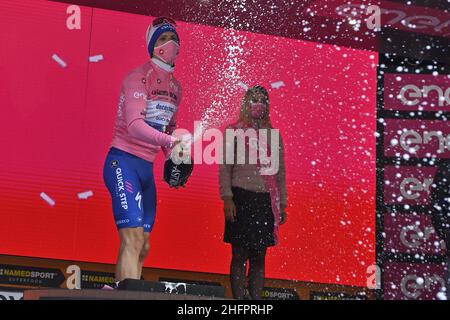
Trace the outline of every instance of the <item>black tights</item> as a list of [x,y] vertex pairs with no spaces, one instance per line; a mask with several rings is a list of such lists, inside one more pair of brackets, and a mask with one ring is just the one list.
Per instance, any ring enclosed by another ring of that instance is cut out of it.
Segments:
[[240,300],[244,299],[247,279],[247,261],[249,261],[249,288],[250,298],[257,300],[261,299],[261,293],[264,285],[266,248],[258,250],[253,250],[233,245],[232,248],[232,257],[230,275],[231,285],[233,297]]

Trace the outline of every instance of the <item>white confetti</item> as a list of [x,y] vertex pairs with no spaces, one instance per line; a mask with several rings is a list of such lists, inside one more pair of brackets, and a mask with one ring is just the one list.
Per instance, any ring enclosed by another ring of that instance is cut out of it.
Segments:
[[283,81],[279,81],[277,82],[271,83],[271,87],[275,89],[278,89],[286,85],[285,84]]
[[53,54],[52,57],[53,60],[59,64],[62,68],[66,68],[67,67],[67,63],[63,60],[56,54]]
[[247,91],[249,87],[248,86],[248,85],[241,81],[239,81],[238,86],[242,88],[243,90]]
[[81,199],[85,200],[88,199],[88,198],[93,196],[93,191],[89,190],[90,191],[81,192],[83,193],[78,193],[78,198]]
[[89,61],[92,62],[98,62],[103,60],[104,58],[105,57],[101,54],[93,56],[91,56],[89,57]]
[[437,295],[437,298],[440,300],[447,300],[447,298],[446,293],[441,291],[441,293],[440,291]]
[[55,206],[55,201],[45,193],[43,192],[41,192],[40,197],[44,200],[51,206]]

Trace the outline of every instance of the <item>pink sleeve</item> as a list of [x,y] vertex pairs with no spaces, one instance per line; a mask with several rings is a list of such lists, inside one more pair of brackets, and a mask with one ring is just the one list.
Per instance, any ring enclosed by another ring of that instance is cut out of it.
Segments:
[[[166,133],[170,135],[172,135],[172,134],[176,128],[177,124],[177,116],[179,111],[179,107],[182,99],[182,91],[181,86],[179,86],[180,90],[179,98],[178,103],[178,107],[176,111],[173,115],[166,130]],[[168,158],[170,155],[172,150],[171,148],[163,147],[162,146],[162,150],[166,158]]]
[[128,127],[128,131],[131,136],[138,139],[151,144],[155,145],[170,148],[172,141],[172,136],[163,133],[151,127],[142,119],[138,119],[132,122],[132,124]]
[[[232,178],[234,166],[233,164],[227,164],[225,163],[228,145],[226,139],[226,130],[223,133],[223,164],[219,164],[219,188],[221,199],[225,200],[226,199],[233,198],[232,187]],[[228,126],[225,130],[229,128]]]
[[[178,111],[177,109],[177,111],[173,116],[165,132],[171,135],[174,131],[176,128],[176,118]],[[170,156],[172,149],[169,147],[162,146],[162,150],[166,158],[167,158]]]
[[286,175],[285,153],[285,149],[283,140],[280,134],[279,139],[280,139],[279,150],[279,169],[277,177],[278,182],[280,189],[280,204],[282,208],[286,208],[287,206],[287,196]]
[[142,81],[142,76],[138,74],[131,74],[124,80],[123,89],[125,96],[125,119],[127,124],[128,132],[131,136],[138,139],[151,144],[166,147],[170,146],[172,141],[172,137],[153,128],[145,123],[144,116],[140,114],[146,107],[145,97],[146,93],[144,85]]

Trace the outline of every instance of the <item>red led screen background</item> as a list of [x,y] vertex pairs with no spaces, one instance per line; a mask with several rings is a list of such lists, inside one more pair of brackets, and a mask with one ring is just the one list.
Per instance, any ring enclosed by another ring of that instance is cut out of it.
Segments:
[[[267,277],[285,279],[366,286],[367,268],[375,262],[375,199],[376,65],[378,57],[376,53],[240,31],[232,31],[180,22],[181,51],[174,74],[183,86],[183,98],[179,115],[179,126],[192,131],[194,120],[213,119],[214,125],[223,125],[234,120],[245,92],[238,83],[261,84],[270,89],[272,123],[280,130],[286,145],[286,155],[289,221],[280,230],[280,244],[267,252]],[[69,30],[66,25],[68,5],[43,1],[6,1],[0,3],[0,100],[3,121],[0,138],[0,175],[3,197],[0,212],[0,254],[5,254],[107,263],[115,263],[119,242],[112,215],[110,198],[102,178],[102,167],[111,139],[121,83],[126,73],[148,60],[145,44],[145,31],[151,18],[132,14],[81,7],[81,30]],[[152,267],[228,274],[231,250],[222,240],[224,220],[219,194],[217,165],[196,165],[194,173],[185,189],[172,191],[162,180],[162,155],[155,163],[158,197],[157,221],[151,237],[152,249],[145,266]],[[41,191],[51,197],[56,203],[52,207],[40,197]],[[57,54],[67,65],[64,69],[51,57]],[[87,199],[79,199],[78,194],[91,190],[93,195]],[[90,62],[88,57],[103,54],[103,61]],[[237,69],[233,69],[233,53],[238,58]]]

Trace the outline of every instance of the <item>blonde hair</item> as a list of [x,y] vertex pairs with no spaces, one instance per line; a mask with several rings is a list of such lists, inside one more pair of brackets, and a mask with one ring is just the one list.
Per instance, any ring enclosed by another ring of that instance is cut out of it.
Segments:
[[270,118],[270,111],[269,107],[270,103],[268,91],[263,87],[258,85],[248,89],[242,101],[240,113],[239,117],[239,121],[240,121],[246,124],[250,124],[252,120],[251,110],[249,105],[253,97],[258,93],[262,94],[264,97],[264,102],[267,106],[267,111],[264,116],[261,120],[261,128],[273,128]]

